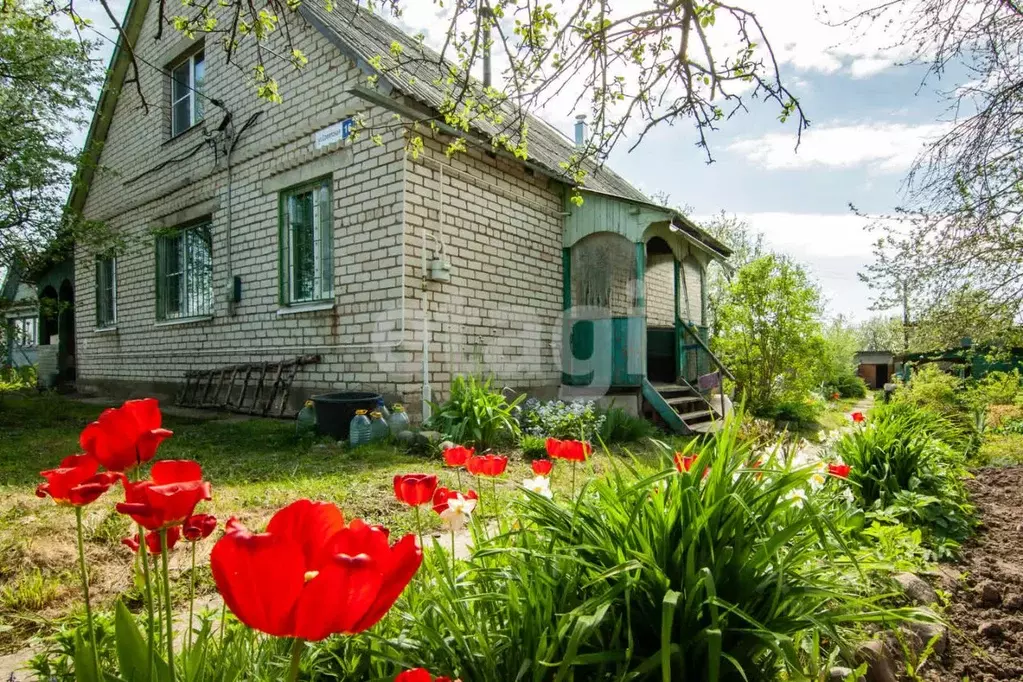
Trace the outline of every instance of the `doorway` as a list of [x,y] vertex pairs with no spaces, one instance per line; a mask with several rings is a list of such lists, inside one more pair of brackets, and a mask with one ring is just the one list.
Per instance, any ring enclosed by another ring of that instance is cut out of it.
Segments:
[[675,383],[678,364],[676,355],[677,349],[675,326],[676,295],[675,290],[675,257],[668,243],[662,237],[653,237],[646,242],[644,282],[646,310],[646,349],[647,375],[650,381],[656,383]]

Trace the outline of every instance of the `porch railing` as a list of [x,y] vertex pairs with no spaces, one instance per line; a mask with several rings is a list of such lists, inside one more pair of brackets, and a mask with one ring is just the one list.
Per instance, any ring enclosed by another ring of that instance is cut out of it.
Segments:
[[710,372],[713,365],[722,375],[730,380],[735,382],[735,377],[719,358],[710,349],[704,336],[709,332],[707,327],[697,327],[683,320],[679,319],[680,324],[685,333],[683,337],[685,347],[693,347],[685,340],[690,339],[694,340],[697,353],[697,374],[706,374]]

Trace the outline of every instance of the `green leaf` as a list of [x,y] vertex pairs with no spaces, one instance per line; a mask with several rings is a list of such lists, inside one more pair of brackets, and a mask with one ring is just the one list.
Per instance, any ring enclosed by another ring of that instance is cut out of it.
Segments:
[[74,658],[75,678],[76,682],[99,682],[95,661],[95,655],[91,645],[84,640],[79,629],[75,634]]

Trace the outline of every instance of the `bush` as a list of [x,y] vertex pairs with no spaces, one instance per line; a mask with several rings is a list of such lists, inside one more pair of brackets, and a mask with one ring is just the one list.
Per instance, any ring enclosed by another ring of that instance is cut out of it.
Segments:
[[777,403],[762,416],[784,422],[792,422],[801,427],[814,425],[823,412],[823,405],[815,399],[807,397],[802,399],[796,398],[785,399]]
[[870,424],[843,435],[835,445],[836,453],[852,468],[849,476],[857,503],[875,519],[892,523],[900,522],[922,530],[925,544],[940,558],[949,558],[955,555],[959,546],[972,532],[973,512],[962,480],[969,475],[965,468],[965,455],[936,436],[943,429],[926,423],[926,411],[897,408],[873,414]]
[[492,389],[492,379],[483,380],[459,375],[453,379],[450,398],[442,404],[431,403],[434,413],[427,426],[437,430],[456,443],[467,445],[474,445],[477,449],[484,450],[505,441],[516,439],[520,431],[518,423],[514,417],[514,409],[524,396],[520,395],[509,403],[503,393]]
[[626,443],[638,441],[648,438],[655,437],[659,434],[658,429],[647,419],[630,415],[620,408],[613,407],[604,414],[604,420],[597,434],[601,442],[606,444],[617,443]]
[[524,404],[519,420],[522,431],[531,435],[545,438],[550,437],[564,439],[594,440],[604,422],[604,416],[599,413],[593,401],[574,401],[567,403],[559,400],[546,402],[531,398]]
[[0,368],[0,392],[14,391],[33,388],[37,385],[37,374],[35,366],[25,366],[16,368],[8,366]]
[[841,398],[848,399],[864,399],[867,395],[868,389],[864,380],[853,372],[849,371],[829,379],[825,386],[824,395],[831,395],[837,392]]
[[968,393],[968,402],[977,407],[984,408],[995,405],[1008,406],[1015,404],[1021,388],[1020,383],[1021,379],[1018,369],[1011,372],[997,371],[991,372],[975,383]]
[[953,417],[965,414],[968,407],[966,400],[966,390],[962,380],[944,372],[935,364],[927,364],[914,371],[909,382],[896,392],[894,400],[906,402],[929,410],[937,414]]

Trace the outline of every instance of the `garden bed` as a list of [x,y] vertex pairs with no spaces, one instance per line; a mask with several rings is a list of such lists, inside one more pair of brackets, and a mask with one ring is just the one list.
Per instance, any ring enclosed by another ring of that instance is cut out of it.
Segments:
[[1023,466],[1003,469],[987,468],[979,470],[969,487],[983,522],[976,538],[966,546],[960,562],[942,567],[940,587],[947,592],[949,600],[946,615],[950,622],[952,643],[940,670],[940,681],[949,682],[1023,679],[1023,515]]

